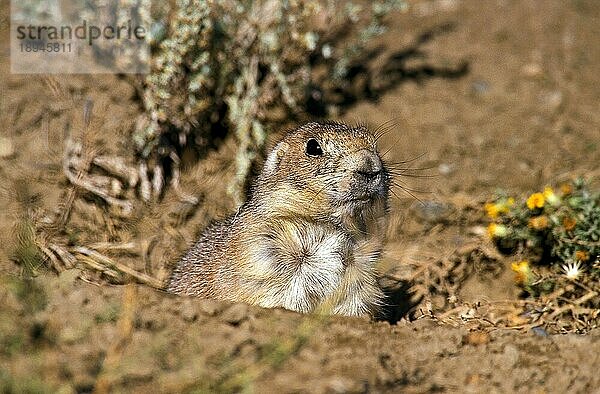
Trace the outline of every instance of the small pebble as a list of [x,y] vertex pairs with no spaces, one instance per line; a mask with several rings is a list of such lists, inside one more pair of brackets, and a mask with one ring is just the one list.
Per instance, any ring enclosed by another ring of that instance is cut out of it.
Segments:
[[473,331],[466,334],[462,339],[462,343],[475,346],[486,344],[490,342],[490,337],[489,333],[480,331]]
[[542,104],[546,110],[550,112],[554,112],[559,109],[563,102],[563,96],[562,92],[557,90],[558,91],[553,91],[546,94],[542,97]]
[[488,81],[484,80],[477,80],[473,82],[472,81],[471,87],[473,92],[477,94],[484,94],[489,92],[490,88],[490,84]]
[[521,72],[524,76],[532,78],[539,77],[543,74],[543,70],[541,66],[537,63],[527,63],[529,64],[525,64],[521,69]]
[[487,234],[487,230],[486,227],[482,226],[472,226],[467,229],[467,233],[470,235],[483,236]]
[[181,315],[185,321],[190,322],[192,322],[196,320],[198,316],[198,314],[196,306],[190,299],[185,299],[181,307]]
[[11,139],[4,137],[0,137],[0,159],[4,159],[13,157],[15,154],[15,150],[14,145]]
[[233,325],[237,325],[248,318],[248,306],[244,304],[234,304],[223,312],[222,316],[222,320],[228,323]]
[[222,308],[221,304],[217,301],[209,299],[204,299],[206,300],[200,300],[198,303],[199,310],[203,313],[210,316],[213,316],[219,313],[222,309]]
[[85,336],[85,333],[75,327],[68,326],[63,328],[60,332],[58,338],[59,341],[68,345],[71,345],[77,342]]
[[548,334],[544,328],[537,326],[539,327],[533,327],[531,330],[535,335],[543,337],[548,337],[549,334]]
[[456,165],[443,163],[438,166],[438,171],[440,174],[445,176],[450,174],[455,171],[455,166]]
[[351,391],[352,386],[352,382],[350,380],[340,377],[334,377],[329,380],[327,387],[328,389],[335,393],[345,393]]
[[482,383],[484,381],[482,376],[481,374],[473,373],[475,374],[470,373],[469,375],[468,373],[465,379],[465,384],[468,385],[478,385]]

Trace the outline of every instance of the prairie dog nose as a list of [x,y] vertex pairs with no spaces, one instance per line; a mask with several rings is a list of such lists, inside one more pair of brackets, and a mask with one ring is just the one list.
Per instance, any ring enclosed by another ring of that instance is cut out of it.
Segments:
[[376,153],[366,149],[362,149],[349,155],[348,162],[350,169],[356,173],[367,178],[373,178],[381,173],[383,168],[382,163],[379,157]]

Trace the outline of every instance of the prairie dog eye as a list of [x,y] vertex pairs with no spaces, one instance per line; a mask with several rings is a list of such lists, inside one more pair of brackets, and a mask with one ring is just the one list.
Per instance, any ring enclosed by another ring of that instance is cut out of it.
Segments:
[[315,157],[323,155],[323,152],[321,147],[319,143],[316,139],[312,138],[307,141],[306,148],[306,153],[308,156]]

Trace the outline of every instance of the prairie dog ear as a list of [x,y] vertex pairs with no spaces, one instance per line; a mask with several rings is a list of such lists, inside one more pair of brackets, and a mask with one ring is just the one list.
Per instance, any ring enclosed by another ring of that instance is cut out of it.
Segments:
[[290,147],[286,142],[283,141],[278,143],[275,147],[269,154],[265,162],[263,169],[263,174],[268,175],[272,174],[278,170],[281,160]]

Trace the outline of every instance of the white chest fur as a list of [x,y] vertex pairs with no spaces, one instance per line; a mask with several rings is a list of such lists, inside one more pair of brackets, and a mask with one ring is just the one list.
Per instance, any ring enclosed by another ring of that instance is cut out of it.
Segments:
[[357,241],[349,234],[334,226],[296,218],[292,219],[281,218],[264,224],[259,232],[245,243],[246,254],[242,260],[252,262],[241,270],[240,287],[248,289],[247,296],[249,301],[265,307],[281,307],[302,312],[310,312],[321,308],[323,312],[349,315],[361,315],[371,312],[381,299],[381,292],[377,286],[374,267],[381,251],[381,242],[368,238]]

